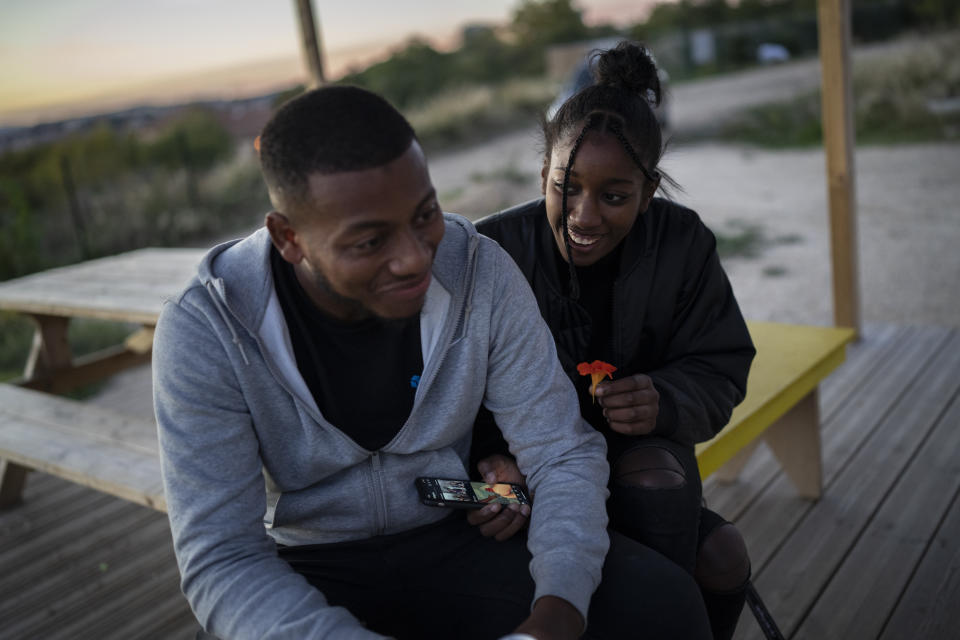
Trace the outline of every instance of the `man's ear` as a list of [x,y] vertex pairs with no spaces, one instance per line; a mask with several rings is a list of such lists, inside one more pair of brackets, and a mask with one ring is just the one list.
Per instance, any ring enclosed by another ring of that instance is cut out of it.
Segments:
[[272,243],[284,260],[292,264],[298,264],[303,258],[303,253],[298,244],[296,233],[285,215],[276,211],[272,211],[265,215],[265,224],[271,237]]
[[643,188],[641,205],[639,210],[641,214],[646,211],[659,186],[661,178],[659,173],[654,172],[655,180],[645,180]]

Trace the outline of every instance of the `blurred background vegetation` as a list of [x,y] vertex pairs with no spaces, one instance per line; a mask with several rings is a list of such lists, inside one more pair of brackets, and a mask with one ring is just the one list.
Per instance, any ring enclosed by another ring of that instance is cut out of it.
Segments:
[[[55,266],[145,246],[197,245],[254,228],[269,207],[249,135],[236,135],[210,107],[195,104],[147,127],[120,127],[107,115],[96,125],[65,137],[0,154],[0,281]],[[360,85],[384,95],[408,116],[425,146],[434,151],[485,139],[502,131],[533,126],[559,89],[561,79],[549,74],[548,52],[553,46],[607,37],[625,37],[647,42],[675,84],[707,75],[740,70],[757,64],[757,46],[771,41],[780,44],[793,59],[817,55],[816,0],[685,0],[657,5],[646,21],[621,30],[609,25],[587,26],[572,0],[520,0],[508,25],[465,27],[459,48],[441,52],[422,39],[411,39],[385,60],[348,74],[337,82]],[[905,34],[952,33],[953,37],[935,39],[912,54],[854,70],[857,143],[927,140],[956,136],[960,123],[956,115],[930,115],[930,101],[960,98],[960,3],[955,0],[853,0],[853,36],[856,43],[876,42]],[[751,109],[711,134],[723,139],[769,146],[810,145],[821,142],[818,92],[796,100]],[[31,328],[24,321],[0,312],[0,373],[22,363]],[[116,338],[96,328],[79,327],[77,350],[84,351]],[[708,30],[715,53],[708,62],[696,59],[693,40]],[[272,109],[304,90],[294,87],[272,99]]]

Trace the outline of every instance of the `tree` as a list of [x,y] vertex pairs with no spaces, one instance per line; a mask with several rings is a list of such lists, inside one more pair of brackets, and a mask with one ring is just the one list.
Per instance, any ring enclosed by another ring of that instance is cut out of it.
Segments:
[[454,79],[451,61],[452,54],[437,52],[425,39],[414,37],[407,41],[403,48],[394,53],[386,60],[370,66],[362,71],[348,75],[341,79],[341,83],[361,86],[381,95],[399,108],[409,107],[423,100],[448,86]]
[[555,43],[570,42],[586,39],[589,35],[589,31],[582,21],[581,12],[573,8],[570,0],[523,0],[514,12],[512,23],[512,31],[518,44],[536,48]]

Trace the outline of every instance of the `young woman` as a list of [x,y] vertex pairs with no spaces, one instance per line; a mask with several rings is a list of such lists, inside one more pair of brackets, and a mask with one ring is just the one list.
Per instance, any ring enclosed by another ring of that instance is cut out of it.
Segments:
[[[732,409],[743,399],[754,348],[730,285],[717,256],[715,238],[692,210],[655,196],[663,176],[657,167],[663,152],[662,134],[652,107],[660,101],[660,86],[655,65],[643,46],[626,42],[596,57],[596,82],[572,96],[544,126],[545,155],[541,174],[544,197],[480,220],[477,229],[498,241],[520,266],[554,335],[559,358],[578,390],[582,414],[607,439],[611,472],[608,510],[613,528],[661,552],[691,572],[700,584],[716,638],[730,638],[742,609],[750,564],[742,538],[733,526],[702,506],[702,491],[693,444],[711,438],[728,422]],[[485,478],[512,479],[511,463],[497,443],[489,416],[480,417],[474,455]],[[525,514],[489,507],[469,517],[486,535],[507,538],[524,525]],[[579,374],[577,365],[601,360],[617,370],[592,393],[590,378]]]

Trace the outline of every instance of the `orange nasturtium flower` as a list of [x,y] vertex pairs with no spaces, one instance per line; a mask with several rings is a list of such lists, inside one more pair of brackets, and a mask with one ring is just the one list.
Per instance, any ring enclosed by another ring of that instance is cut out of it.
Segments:
[[592,382],[590,388],[591,395],[595,400],[595,393],[597,385],[605,377],[613,378],[611,374],[618,369],[612,365],[599,360],[595,360],[590,363],[584,362],[577,364],[577,371],[583,376],[590,375]]

